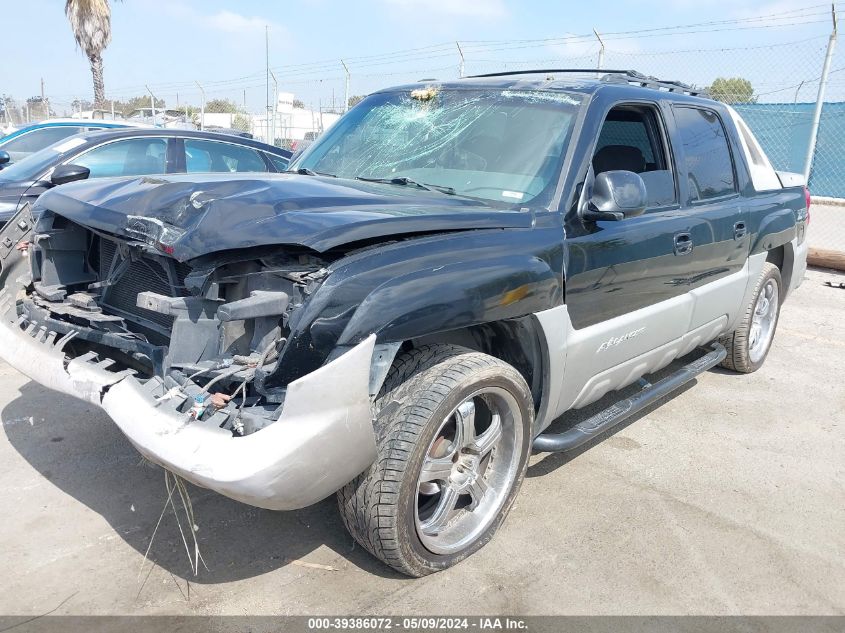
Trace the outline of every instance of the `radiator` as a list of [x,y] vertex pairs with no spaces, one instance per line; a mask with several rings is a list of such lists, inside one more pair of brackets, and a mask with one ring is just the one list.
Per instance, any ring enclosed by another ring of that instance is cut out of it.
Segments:
[[[171,297],[185,296],[184,279],[191,268],[174,260],[152,257],[143,257],[132,262],[115,284],[105,289],[101,302],[105,309],[112,308],[123,316],[145,325],[154,324],[160,329],[170,330],[174,317],[136,307],[137,296],[140,292],[149,291]],[[116,242],[100,237],[99,260],[99,272],[101,281],[106,277],[117,254]]]

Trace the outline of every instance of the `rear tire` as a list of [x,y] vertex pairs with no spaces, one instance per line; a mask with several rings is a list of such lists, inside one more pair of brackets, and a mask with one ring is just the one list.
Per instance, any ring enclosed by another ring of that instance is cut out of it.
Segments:
[[403,574],[418,577],[447,568],[471,555],[490,540],[511,507],[526,470],[532,438],[533,402],[528,384],[514,367],[494,357],[451,345],[427,345],[399,354],[376,401],[376,429],[378,456],[370,468],[337,492],[342,519],[355,540],[372,554]]
[[750,302],[746,309],[739,327],[733,332],[721,338],[720,342],[725,346],[727,353],[725,360],[721,363],[723,367],[742,373],[750,373],[759,369],[763,364],[771,347],[778,321],[780,308],[780,301],[783,296],[781,275],[779,269],[773,264],[766,261],[756,285]]

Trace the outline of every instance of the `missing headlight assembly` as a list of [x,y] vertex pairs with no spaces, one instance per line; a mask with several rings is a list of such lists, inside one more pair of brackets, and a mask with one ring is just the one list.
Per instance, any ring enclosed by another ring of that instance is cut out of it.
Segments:
[[31,287],[19,306],[28,323],[71,337],[65,349],[73,355],[98,352],[120,367],[134,370],[140,378],[160,377],[166,392],[161,396],[192,419],[214,422],[238,436],[248,435],[274,422],[280,416],[287,386],[265,387],[264,380],[276,367],[289,335],[291,318],[327,274],[322,261],[311,254],[250,251],[200,258],[197,267],[172,259],[144,242],[126,241],[48,213],[43,215],[32,238]]

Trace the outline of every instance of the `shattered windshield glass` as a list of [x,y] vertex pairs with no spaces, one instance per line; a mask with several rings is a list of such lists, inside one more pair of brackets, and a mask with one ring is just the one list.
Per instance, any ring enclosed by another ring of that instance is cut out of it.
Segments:
[[367,98],[310,147],[290,168],[305,173],[327,174],[429,189],[447,195],[459,195],[518,206],[530,201],[541,202],[539,196],[554,189],[580,100],[580,95],[556,91],[516,90],[453,90],[429,87],[415,90],[374,94]]

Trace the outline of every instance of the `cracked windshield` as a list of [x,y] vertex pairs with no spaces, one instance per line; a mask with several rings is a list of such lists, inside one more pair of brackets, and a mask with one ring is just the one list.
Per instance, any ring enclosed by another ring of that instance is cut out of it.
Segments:
[[431,190],[447,195],[458,195],[511,206],[545,202],[553,192],[580,99],[578,95],[554,91],[483,90],[475,91],[424,88],[411,91],[374,94],[364,100],[300,158],[292,168],[303,173],[313,173]]

